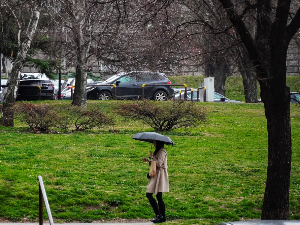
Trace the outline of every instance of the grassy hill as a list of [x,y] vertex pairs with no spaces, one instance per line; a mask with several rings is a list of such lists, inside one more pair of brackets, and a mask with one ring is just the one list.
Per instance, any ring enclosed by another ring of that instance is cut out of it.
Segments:
[[[114,114],[114,107],[123,101],[89,101],[87,105],[99,107],[105,114],[115,117],[116,125],[96,130],[82,132],[37,134],[28,132],[25,125],[16,120],[16,127],[12,128],[0,127],[0,218],[16,221],[38,221],[38,174],[43,177],[53,217],[56,223],[76,221],[84,222],[139,219],[146,222],[153,218],[153,213],[145,195],[147,180],[148,164],[141,161],[153,147],[148,143],[136,141],[130,138],[137,132],[152,131],[150,127],[140,122],[122,118]],[[168,224],[215,224],[219,222],[259,218],[265,186],[267,162],[267,132],[263,104],[195,103],[206,107],[208,114],[207,122],[193,128],[176,130],[166,133],[177,145],[167,146],[170,183],[170,192],[164,195],[167,211]],[[290,213],[292,219],[300,219],[299,211],[300,205],[300,122],[299,105],[293,104],[291,108],[291,119],[293,146],[290,198]],[[38,104],[70,104],[70,101],[37,101]],[[112,134],[111,130],[120,130]],[[43,219],[47,219],[46,212]]]

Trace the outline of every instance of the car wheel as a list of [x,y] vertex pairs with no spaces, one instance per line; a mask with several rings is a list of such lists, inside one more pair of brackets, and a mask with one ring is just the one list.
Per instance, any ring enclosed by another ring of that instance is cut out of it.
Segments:
[[112,99],[112,95],[108,92],[106,91],[104,91],[98,94],[98,99],[101,100],[111,100]]
[[160,90],[160,91],[155,92],[154,96],[154,100],[157,101],[166,101],[168,97],[167,93],[164,91]]

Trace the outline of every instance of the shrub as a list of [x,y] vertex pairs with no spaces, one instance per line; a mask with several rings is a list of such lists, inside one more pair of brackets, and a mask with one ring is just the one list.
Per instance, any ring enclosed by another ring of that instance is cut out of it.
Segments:
[[75,106],[73,106],[74,108],[75,119],[74,123],[76,131],[91,129],[96,128],[94,127],[100,128],[105,125],[112,125],[114,124],[112,119],[107,117],[101,112],[97,109],[91,109],[91,110]]
[[65,130],[69,130],[72,126],[77,131],[82,131],[87,129],[100,128],[106,125],[113,125],[114,123],[112,119],[103,114],[100,110],[95,108],[93,109],[89,109],[77,106],[69,105],[71,106],[64,106],[63,108],[57,109],[60,111],[60,115],[58,119],[57,120],[57,127]]
[[50,127],[55,125],[55,120],[58,116],[56,112],[50,108],[50,106],[46,104],[44,105],[40,105],[29,103],[20,103],[22,104],[15,105],[15,111],[20,120],[20,121],[24,122],[28,125],[31,130],[39,132],[43,132],[48,131]]
[[144,101],[140,101],[130,104],[122,104],[116,107],[116,111],[122,116],[140,120],[147,124],[156,130],[162,132],[166,131],[170,131],[178,128],[194,126],[198,125],[201,121],[205,121],[206,117],[206,113],[205,108],[198,105],[192,102],[183,101],[165,102],[151,102],[146,100]]
[[61,129],[65,131],[67,131],[71,128],[74,116],[72,111],[72,107],[70,104],[69,106],[63,105],[59,105],[55,107],[55,111],[59,112],[59,115],[56,122],[56,127]]
[[54,127],[62,129],[66,131],[73,128],[77,131],[82,131],[87,129],[100,128],[106,125],[114,125],[113,120],[104,115],[99,109],[89,109],[71,105],[69,106],[62,105],[57,107],[50,107],[49,105],[45,104],[22,103],[16,105],[15,108],[16,113],[21,122],[25,122],[31,130],[38,132],[44,132],[48,131],[50,127]]

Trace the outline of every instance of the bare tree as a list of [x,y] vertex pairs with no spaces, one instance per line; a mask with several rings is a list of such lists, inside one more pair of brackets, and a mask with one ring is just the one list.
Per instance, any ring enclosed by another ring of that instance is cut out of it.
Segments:
[[[11,53],[16,55],[13,59],[13,67],[9,78],[7,83],[8,87],[4,89],[3,100],[3,114],[1,120],[1,124],[4,126],[13,126],[14,124],[13,120],[14,114],[12,108],[15,102],[17,89],[20,77],[20,74],[33,38],[36,32],[38,23],[40,18],[40,14],[42,5],[42,1],[28,1],[24,2],[14,1],[2,1],[2,9],[9,13],[11,17],[14,21],[14,25],[17,29],[16,37],[15,37],[17,48],[17,53]],[[18,6],[23,6],[19,9]]]
[[[226,11],[229,18],[236,31],[239,35],[247,50],[251,61],[254,65],[257,78],[261,88],[261,95],[265,108],[265,114],[267,119],[268,139],[268,161],[267,178],[261,219],[289,219],[289,194],[291,163],[291,144],[290,105],[289,87],[286,86],[286,65],[287,51],[289,43],[300,27],[300,13],[299,2],[288,0],[264,0],[252,1],[246,1],[238,3],[230,0],[218,0]],[[254,37],[251,31],[252,27],[247,26],[243,19],[247,13],[256,13],[255,19],[252,25],[256,27],[256,32]]]
[[181,35],[174,35],[180,31],[176,28],[176,24],[181,22],[184,15],[180,6],[172,3],[172,1],[133,1],[133,5],[130,1],[130,9],[126,11],[128,20],[125,24],[121,26],[118,35],[118,45],[115,45],[115,50],[119,50],[113,53],[115,66],[120,65],[126,70],[146,70],[159,71],[180,72],[180,67],[188,66],[198,61],[193,58],[194,52],[191,43],[192,39],[187,37],[187,30],[180,29]]
[[74,95],[72,103],[73,105],[82,106],[86,106],[86,93],[87,71],[88,65],[91,65],[101,59],[108,59],[115,60],[115,57],[110,57],[116,43],[116,37],[118,35],[125,13],[126,1],[120,2],[116,0],[108,1],[98,1],[94,0],[90,1],[82,0],[58,0],[55,8],[57,25],[61,33],[56,36],[57,42],[63,42],[64,46],[64,53],[61,55],[70,62],[69,66],[74,66],[76,69],[76,79]]
[[[271,0],[243,1],[219,0],[214,2],[210,0],[192,1],[199,4],[194,4],[190,9],[194,7],[197,11],[203,6],[211,7],[220,16],[217,20],[222,19],[231,22],[220,23],[217,27],[207,23],[205,16],[201,15],[199,22],[208,27],[212,27],[215,34],[227,34],[233,27],[235,35],[233,35],[229,45],[225,45],[225,48],[235,46],[240,46],[235,49],[235,57],[238,62],[240,71],[245,73],[244,83],[250,87],[255,87],[256,79],[260,83],[261,97],[265,107],[265,114],[267,119],[268,139],[268,161],[267,178],[261,219],[287,219],[289,216],[289,193],[291,162],[291,144],[290,105],[289,87],[286,86],[286,65],[287,51],[290,41],[300,28],[300,10],[298,1],[284,0]],[[249,92],[249,102],[255,101],[254,89],[248,90],[245,87],[245,93]],[[190,3],[190,1],[180,1],[185,4]],[[187,24],[189,22],[183,22],[180,26]]]
[[[249,72],[255,70],[250,60],[246,58],[248,55],[239,37],[235,32],[226,15],[220,8],[219,2],[214,0],[205,1],[191,0],[177,0],[182,6],[187,8],[186,15],[185,20],[177,26],[183,26],[189,30],[189,35],[194,39],[198,39],[201,41],[194,42],[201,50],[198,59],[203,62],[205,76],[214,76],[216,81],[215,84],[215,90],[224,95],[226,94],[226,87],[225,85],[227,77],[238,71],[242,75],[243,79],[245,98],[247,103],[257,102],[257,87],[256,82],[251,82],[256,79],[255,75],[256,74]],[[251,20],[247,17],[247,22],[248,24]]]

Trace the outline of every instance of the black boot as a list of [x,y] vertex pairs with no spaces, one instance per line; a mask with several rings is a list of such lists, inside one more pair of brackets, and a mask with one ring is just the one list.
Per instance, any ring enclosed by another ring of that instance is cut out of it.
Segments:
[[161,215],[156,215],[155,218],[150,222],[156,223],[160,223],[161,220],[163,220],[163,216]]
[[162,220],[161,218],[160,222],[166,222],[166,219],[165,215],[162,215]]

